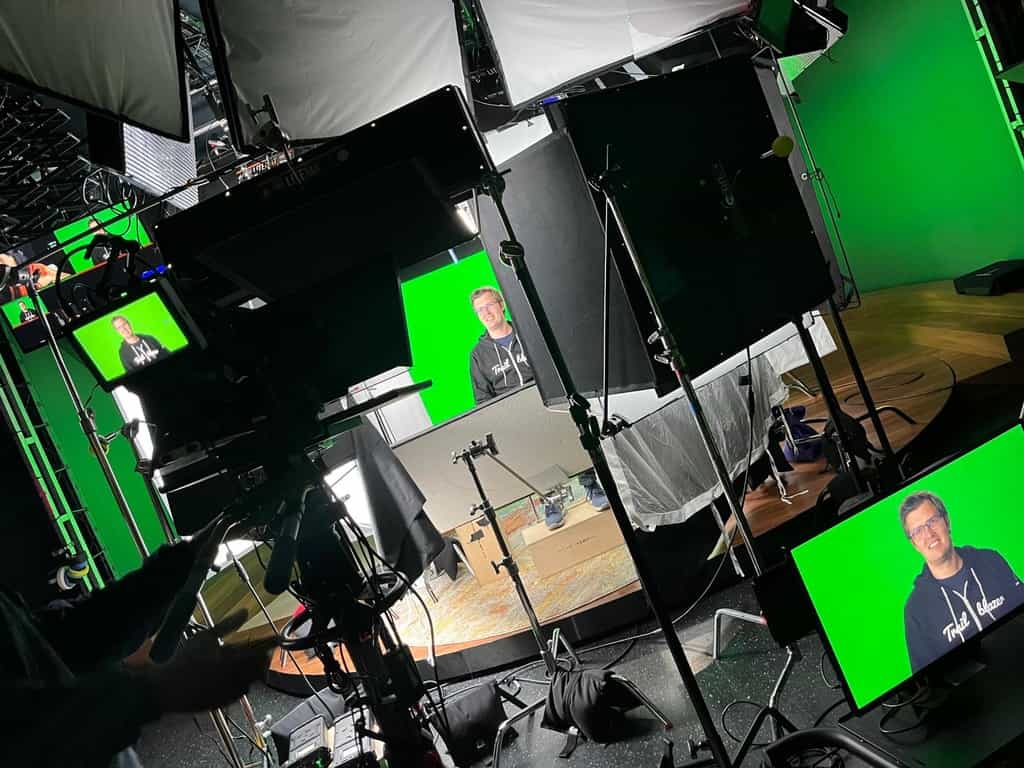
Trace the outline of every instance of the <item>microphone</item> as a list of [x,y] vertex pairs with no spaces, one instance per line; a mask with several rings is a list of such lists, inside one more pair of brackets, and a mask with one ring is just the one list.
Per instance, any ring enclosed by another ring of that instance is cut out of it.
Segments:
[[305,493],[302,501],[282,520],[280,532],[275,541],[273,550],[264,577],[264,587],[270,594],[277,595],[287,590],[291,576],[292,569],[297,553],[297,541],[305,506]]
[[765,160],[773,158],[787,159],[793,151],[795,147],[795,143],[792,137],[784,135],[780,135],[772,142],[771,149],[761,154],[760,159]]

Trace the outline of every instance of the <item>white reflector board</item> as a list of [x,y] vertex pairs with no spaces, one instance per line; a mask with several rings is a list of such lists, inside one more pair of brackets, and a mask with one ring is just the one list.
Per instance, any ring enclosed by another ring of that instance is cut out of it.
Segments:
[[178,45],[176,0],[18,0],[0,2],[0,78],[27,86],[174,139],[188,141],[191,137],[186,84]]
[[265,93],[270,95],[283,130],[293,140],[321,139],[344,134],[446,85],[465,87],[454,6],[451,0],[330,0],[209,0],[207,9],[217,16],[226,51],[227,68],[238,99],[243,143],[251,140],[254,128],[244,104],[260,109]]
[[511,101],[517,108],[557,91],[565,85],[599,73],[619,64],[664,48],[691,33],[720,19],[747,11],[750,5],[749,0],[479,0]]

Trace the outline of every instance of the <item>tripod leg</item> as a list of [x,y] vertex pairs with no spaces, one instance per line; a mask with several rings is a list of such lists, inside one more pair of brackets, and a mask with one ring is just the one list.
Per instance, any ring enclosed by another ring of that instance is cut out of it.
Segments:
[[546,705],[546,698],[537,701],[518,712],[501,723],[495,738],[492,759],[492,768],[500,768],[500,761],[501,749],[507,733],[514,723],[526,718],[542,708]]
[[635,683],[617,673],[613,673],[609,678],[618,683],[630,691],[640,704],[650,711],[666,730],[670,730],[673,726],[672,722],[666,716]]
[[552,652],[557,660],[558,654],[558,646],[560,645],[566,652],[572,660],[575,666],[580,666],[582,663],[569,642],[557,627],[553,633],[551,643]]
[[[734,765],[738,766],[742,764],[747,754],[754,745],[758,733],[766,719],[772,718],[771,726],[773,733],[781,726],[788,732],[792,733],[797,731],[796,726],[780,712],[772,707],[768,706],[761,709],[748,730],[734,758]],[[772,735],[773,740],[777,740],[777,736]]]
[[727,617],[741,620],[746,622],[766,626],[766,621],[763,616],[726,608],[722,608],[717,610],[714,617],[713,634],[712,656],[716,661],[720,659],[720,649],[721,647],[720,638],[722,623],[723,619]]
[[[781,695],[782,690],[786,683],[792,671],[794,664],[801,656],[799,649],[794,645],[787,646],[787,658],[779,677],[776,682],[768,702],[769,708],[773,713],[778,713],[778,701]],[[778,717],[773,717],[771,724],[771,732],[773,740],[777,740],[782,737],[778,729]]]
[[726,525],[722,518],[717,506],[715,498],[711,500],[710,506],[716,523],[721,533],[721,537],[712,554],[717,553],[723,545],[731,561],[734,571],[738,577],[745,578],[745,574],[740,564],[734,548],[732,542],[736,535],[735,529],[731,535],[727,530]]

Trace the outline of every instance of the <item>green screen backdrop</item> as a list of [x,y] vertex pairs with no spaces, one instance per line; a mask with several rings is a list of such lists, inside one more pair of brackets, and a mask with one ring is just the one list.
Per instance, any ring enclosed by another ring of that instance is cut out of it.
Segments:
[[171,354],[187,347],[188,340],[173,316],[168,310],[159,294],[152,293],[126,305],[115,311],[102,316],[73,332],[76,339],[82,346],[104,378],[111,381],[125,374],[126,370],[120,358],[119,353],[123,340],[112,324],[112,319],[119,316],[124,317],[131,325],[134,333],[155,337]]
[[[123,203],[110,208],[99,211],[89,217],[83,218],[54,230],[54,235],[59,243],[64,243],[88,230],[93,218],[102,225],[126,211]],[[127,241],[138,242],[144,247],[152,244],[148,234],[136,215],[132,215],[107,227],[103,227],[108,235],[120,237]],[[95,266],[89,258],[87,248],[90,238],[84,238],[71,245],[72,252],[69,262],[75,272],[82,272]]]
[[858,708],[869,703],[912,676],[904,631],[904,607],[914,580],[924,567],[922,558],[905,535],[899,519],[899,506],[910,493],[923,490],[937,494],[948,507],[952,544],[994,549],[1002,555],[1018,575],[1024,574],[1024,537],[1018,535],[1024,513],[1024,501],[1014,480],[1024,463],[1024,429],[1017,426],[918,482],[881,501],[793,550],[794,559]]
[[434,385],[422,393],[422,398],[431,421],[435,425],[468,411],[474,407],[470,375],[469,353],[484,330],[471,307],[469,296],[476,288],[486,285],[497,287],[497,280],[486,253],[481,251],[467,258],[402,283],[402,292],[414,365],[409,372],[415,382],[432,380]]
[[[142,560],[80,425],[68,392],[55,364],[51,350],[44,348],[24,355],[14,344],[14,350],[28,382],[32,396],[60,454],[105,556],[117,579],[140,566]],[[109,446],[108,457],[150,552],[166,540],[155,507],[142,478],[135,472],[136,458],[127,440],[118,438]],[[80,360],[67,340],[61,340],[60,345],[71,375],[83,399],[88,397],[89,407],[94,411],[99,433],[109,433],[118,430],[124,421],[111,395],[97,389],[95,377]]]
[[849,33],[796,80],[800,112],[819,166],[824,170],[841,212],[839,227],[847,247],[854,275],[862,291],[954,277],[997,260],[1024,258],[1024,228],[1021,223],[1024,194],[1024,169],[990,71],[980,51],[962,0],[843,0],[838,4],[849,16]]

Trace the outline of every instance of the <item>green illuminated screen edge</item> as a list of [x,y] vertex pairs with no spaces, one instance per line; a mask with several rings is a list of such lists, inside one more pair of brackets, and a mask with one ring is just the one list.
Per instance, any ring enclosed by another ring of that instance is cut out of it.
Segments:
[[188,339],[158,293],[151,293],[103,315],[72,332],[75,338],[105,381],[110,382],[124,375],[127,371],[121,357],[122,344],[126,343],[112,324],[115,317],[123,317],[130,323],[133,331],[141,339],[155,339],[170,355],[188,347]]
[[861,708],[897,687],[913,675],[904,629],[904,607],[916,577],[924,568],[922,557],[903,533],[898,509],[908,494],[928,490],[943,499],[949,513],[949,532],[953,545],[995,550],[1017,575],[1024,573],[1024,537],[1016,535],[1024,509],[1024,500],[1012,480],[1024,465],[1024,429],[1017,426],[792,550],[793,558],[857,708]]

